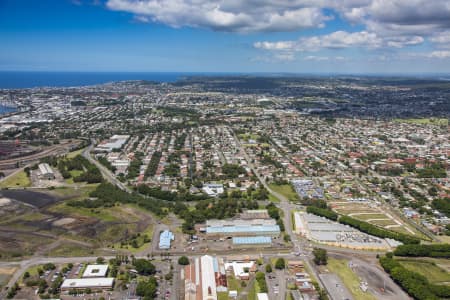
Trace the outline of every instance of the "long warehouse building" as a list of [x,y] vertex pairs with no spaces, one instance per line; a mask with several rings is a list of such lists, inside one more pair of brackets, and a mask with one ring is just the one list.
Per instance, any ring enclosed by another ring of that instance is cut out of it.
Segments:
[[206,223],[206,227],[201,229],[201,231],[205,232],[208,238],[217,238],[215,237],[223,238],[242,237],[255,236],[259,236],[278,237],[280,234],[280,228],[273,219],[258,219],[244,220],[241,219],[237,220],[208,220]]

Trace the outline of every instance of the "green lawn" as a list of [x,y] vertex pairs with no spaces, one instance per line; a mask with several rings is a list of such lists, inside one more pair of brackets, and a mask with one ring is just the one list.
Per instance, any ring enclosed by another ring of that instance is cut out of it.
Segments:
[[239,138],[247,142],[250,139],[255,140],[255,141],[259,139],[260,137],[259,135],[255,134],[245,133],[247,134],[239,134]]
[[396,223],[394,221],[390,220],[376,220],[374,221],[370,221],[369,223],[379,226],[383,227],[385,226],[392,225],[396,225]]
[[13,266],[9,267],[4,267],[0,268],[0,288],[1,288],[6,285],[9,281],[11,277],[17,269],[17,266]]
[[77,177],[83,173],[83,171],[79,170],[73,170],[69,171],[69,172],[71,176],[71,178],[65,179],[66,183],[70,184],[74,184],[74,182],[73,178]]
[[284,299],[289,300],[293,300],[293,298],[291,294],[291,292],[289,289],[286,293],[286,298]]
[[448,126],[448,119],[444,118],[413,118],[409,119],[395,119],[396,122],[402,122],[406,123],[422,125],[426,125],[430,124],[444,126]]
[[282,185],[270,184],[269,187],[274,191],[281,194],[287,198],[292,201],[294,201],[298,198],[297,194],[293,188],[290,184]]
[[64,203],[60,203],[53,206],[48,210],[54,211],[52,212],[62,213],[66,215],[79,215],[97,218],[98,219],[109,222],[119,221],[119,219],[111,213],[111,209],[115,208],[109,208],[107,209],[103,208],[93,209],[81,207],[75,207],[69,206]]
[[121,247],[121,243],[119,242],[114,244],[114,248],[117,249],[123,250],[127,250],[133,253],[136,253],[142,251],[151,244],[151,242],[147,243],[144,243],[144,235],[148,235],[147,236],[151,241],[153,234],[153,225],[148,226],[143,232],[140,232],[140,236],[136,239],[138,243],[139,248],[135,248],[128,244],[128,245]]
[[374,296],[368,292],[363,292],[360,288],[360,280],[358,276],[354,273],[348,265],[348,260],[340,260],[329,258],[328,261],[327,268],[332,272],[338,275],[344,284],[351,293],[355,300],[377,300]]
[[254,285],[249,288],[249,292],[247,298],[249,300],[257,300],[257,294],[259,291],[259,286],[256,280],[254,280],[252,285]]
[[389,217],[384,214],[362,214],[358,215],[354,215],[353,217],[364,221],[371,219],[389,219]]
[[69,243],[67,244],[63,244],[51,250],[47,253],[48,256],[71,257],[77,257],[93,255],[94,254],[94,250],[89,248],[78,245],[72,244],[73,243]]
[[75,200],[81,200],[87,198],[92,191],[94,191],[99,184],[89,184],[82,187],[62,187],[47,191],[49,193],[61,198]]
[[24,171],[21,171],[9,177],[0,182],[0,188],[17,187],[28,187],[32,184],[30,180]]
[[268,197],[269,201],[277,203],[281,201],[276,197],[271,194],[270,193]]
[[67,158],[71,159],[77,156],[77,155],[81,155],[85,148],[81,149],[71,152],[67,154]]
[[421,274],[426,277],[429,281],[433,283],[450,282],[450,273],[441,268],[434,263],[429,261],[423,260],[417,260],[399,259],[398,261],[406,268],[411,271]]
[[229,292],[219,292],[217,293],[218,299],[219,300],[229,300],[228,293]]
[[240,293],[242,289],[240,282],[240,281],[233,276],[229,276],[228,278],[227,276],[228,289],[231,290],[237,290],[239,294]]

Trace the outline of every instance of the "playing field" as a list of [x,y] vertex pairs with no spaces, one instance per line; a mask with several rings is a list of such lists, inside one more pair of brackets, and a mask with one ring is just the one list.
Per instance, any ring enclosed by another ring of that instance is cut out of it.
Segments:
[[7,178],[0,182],[0,188],[17,187],[27,187],[31,185],[31,181],[30,180],[24,171],[21,171]]
[[406,268],[411,271],[421,274],[427,278],[430,282],[435,283],[450,283],[450,273],[443,269],[433,262],[425,260],[405,259],[399,259],[398,261]]
[[269,186],[273,191],[278,193],[293,201],[297,199],[297,194],[291,185],[287,184],[286,185],[282,185],[270,184]]

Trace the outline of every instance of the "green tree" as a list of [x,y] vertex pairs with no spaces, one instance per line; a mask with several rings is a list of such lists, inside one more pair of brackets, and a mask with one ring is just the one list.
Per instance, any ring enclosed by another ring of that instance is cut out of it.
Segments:
[[272,268],[271,264],[267,264],[265,267],[265,268],[266,273],[271,273],[273,271]]
[[97,257],[96,262],[98,264],[104,264],[105,263],[105,259],[102,257]]
[[276,260],[275,267],[276,269],[280,269],[281,270],[285,268],[286,264],[284,258],[279,258]]
[[27,271],[26,271],[23,276],[23,278],[24,280],[30,277],[30,273]]
[[314,248],[313,252],[314,258],[315,259],[313,259],[316,265],[326,265],[328,260],[327,251],[324,249],[318,248]]
[[138,274],[143,275],[151,275],[155,274],[156,270],[155,266],[149,261],[145,259],[135,259],[133,263],[134,267],[135,267]]
[[136,288],[136,295],[144,297],[144,299],[153,299],[156,295],[157,287],[157,283],[156,279],[152,276],[148,280],[144,280],[140,281],[139,282]]
[[178,260],[178,264],[181,265],[189,265],[190,263],[188,257],[184,256],[181,256]]

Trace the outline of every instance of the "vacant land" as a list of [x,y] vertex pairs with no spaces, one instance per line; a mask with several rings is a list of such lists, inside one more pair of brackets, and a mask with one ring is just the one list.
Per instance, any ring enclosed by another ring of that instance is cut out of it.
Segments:
[[1,268],[0,269],[0,289],[4,287],[8,282],[11,277],[15,272],[17,269],[17,267],[3,267]]
[[5,190],[1,192],[3,196],[10,199],[13,199],[20,202],[31,205],[38,208],[44,207],[52,204],[58,202],[58,198],[55,197],[46,193],[38,192],[30,190]]
[[280,194],[281,194],[290,200],[294,201],[298,198],[297,194],[293,188],[290,184],[282,185],[270,184],[269,187],[274,191]]
[[381,207],[372,204],[362,203],[340,202],[330,202],[331,207],[338,213],[343,215],[347,215],[353,218],[361,220],[384,228],[389,230],[406,234],[424,239],[428,238],[412,226],[407,223],[392,211],[384,211]]
[[81,149],[71,152],[67,154],[67,158],[71,159],[77,156],[77,155],[81,155],[82,153],[85,149],[84,147],[83,149]]
[[[70,201],[89,198],[89,193],[96,188],[96,185],[87,185],[82,187],[60,188],[38,192],[27,190],[4,190],[5,197],[17,200],[10,202],[10,212],[0,219],[0,252],[4,258],[10,258],[28,256],[34,254],[57,256],[81,256],[99,253],[98,249],[104,248],[115,249],[126,252],[136,252],[144,250],[148,245],[152,237],[154,218],[151,213],[135,206],[118,204],[107,208],[89,208],[69,206]],[[22,202],[28,205],[17,205]]]
[[0,188],[6,188],[23,187],[27,187],[31,186],[31,182],[30,180],[24,171],[20,171],[17,173],[13,174],[13,175],[6,178],[0,182]]
[[442,118],[413,118],[409,119],[395,119],[396,122],[401,122],[413,124],[422,125],[431,125],[448,126],[448,119]]
[[450,273],[440,267],[435,263],[431,261],[426,260],[404,259],[397,260],[407,269],[417,273],[421,274],[427,278],[430,282],[435,283],[450,283]]
[[329,258],[328,262],[327,267],[331,272],[337,274],[350,292],[353,296],[355,300],[374,300],[376,299],[373,295],[368,292],[363,292],[360,287],[360,280],[358,276],[352,271],[348,264],[348,260],[340,260],[332,258]]

